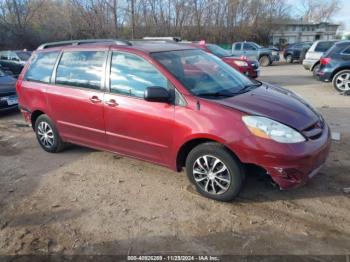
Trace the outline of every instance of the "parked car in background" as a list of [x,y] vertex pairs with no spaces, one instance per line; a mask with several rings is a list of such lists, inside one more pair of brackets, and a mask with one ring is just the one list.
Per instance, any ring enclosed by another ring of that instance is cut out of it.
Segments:
[[259,76],[260,72],[259,62],[257,60],[253,60],[246,57],[236,57],[232,56],[231,52],[220,47],[220,46],[214,44],[206,43],[205,41],[201,41],[197,43],[187,43],[190,45],[201,49],[209,53],[211,53],[218,57],[223,61],[235,69],[251,78],[256,78]]
[[336,43],[321,57],[319,70],[317,71],[317,75],[320,80],[326,82],[331,82],[336,90],[340,92],[350,92],[350,41],[341,41]]
[[141,159],[179,171],[185,167],[189,179],[203,196],[222,201],[230,201],[239,193],[244,184],[247,168],[253,166],[264,171],[283,189],[292,188],[304,184],[316,174],[326,160],[330,149],[330,129],[320,114],[309,104],[293,92],[248,78],[219,59],[202,50],[187,45],[171,44],[151,44],[123,45],[110,43],[88,44],[72,41],[69,47],[65,41],[64,46],[45,44],[36,51],[17,80],[17,88],[21,111],[26,119],[33,127],[39,144],[47,152],[55,153],[63,149],[66,141]]
[[307,50],[311,47],[312,43],[313,42],[299,42],[301,43],[296,43],[288,45],[284,50],[283,55],[283,56],[287,63],[292,63],[297,60],[297,61],[302,62],[306,54]]
[[16,93],[16,87],[15,89],[16,80],[12,75],[1,67],[0,68],[0,111],[2,111],[14,109],[18,107],[18,101]]
[[308,50],[302,63],[305,69],[308,70],[312,71],[314,76],[316,76],[316,72],[317,72],[320,66],[320,60],[321,56],[339,40],[318,40],[317,42],[316,40]]
[[260,65],[265,67],[270,65],[274,62],[279,60],[279,54],[278,49],[274,48],[266,48],[259,45],[253,42],[249,42],[243,41],[245,42],[237,42],[232,44],[232,55],[238,57],[243,56],[247,57],[251,59],[258,60]]
[[13,73],[14,76],[18,76],[31,55],[31,52],[27,51],[0,51],[0,65],[9,70]]

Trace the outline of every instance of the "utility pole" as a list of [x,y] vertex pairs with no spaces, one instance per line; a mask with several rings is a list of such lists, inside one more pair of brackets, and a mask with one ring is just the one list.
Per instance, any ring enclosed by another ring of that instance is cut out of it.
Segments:
[[134,0],[130,0],[131,2],[131,24],[132,22],[131,29],[131,39],[134,40],[135,32],[135,18],[134,20],[135,13],[134,4]]

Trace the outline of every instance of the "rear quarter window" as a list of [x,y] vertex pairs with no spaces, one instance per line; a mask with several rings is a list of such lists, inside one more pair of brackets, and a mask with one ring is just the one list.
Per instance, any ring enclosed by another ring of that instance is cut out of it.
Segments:
[[315,50],[313,51],[318,52],[325,52],[334,45],[334,42],[319,42],[315,48]]
[[241,45],[241,43],[237,43],[236,45],[235,43],[234,50],[239,50],[237,51],[241,50],[242,43]]
[[25,74],[24,80],[29,81],[41,82],[45,83],[49,83],[51,78],[52,72],[58,56],[60,52],[56,51],[54,52],[50,52],[36,53],[33,57],[30,65],[26,73]]
[[85,88],[97,90],[101,88],[101,77],[103,74],[103,67],[106,57],[106,51],[68,51],[64,52],[59,63],[56,74],[56,84],[65,85],[65,86]]
[[345,49],[342,53],[348,55],[350,55],[350,47],[349,47]]

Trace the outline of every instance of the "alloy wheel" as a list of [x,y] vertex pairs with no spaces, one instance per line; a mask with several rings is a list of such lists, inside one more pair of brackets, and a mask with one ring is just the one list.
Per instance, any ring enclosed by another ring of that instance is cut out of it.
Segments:
[[203,155],[198,158],[194,163],[193,168],[193,176],[195,181],[200,188],[204,191],[210,194],[217,195],[225,193],[229,189],[231,182],[231,178],[229,169],[226,166],[219,158],[209,155]]
[[38,128],[37,132],[40,142],[43,146],[47,148],[51,148],[54,144],[55,138],[54,133],[50,125],[46,122],[40,122],[38,126]]
[[350,73],[348,72],[346,73],[341,74],[338,76],[337,77],[335,81],[335,84],[338,89],[342,91],[346,91],[350,90]]

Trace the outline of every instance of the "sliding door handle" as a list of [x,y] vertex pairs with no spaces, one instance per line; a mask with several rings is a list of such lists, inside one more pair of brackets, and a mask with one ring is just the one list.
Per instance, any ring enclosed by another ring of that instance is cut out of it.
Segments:
[[115,101],[117,100],[111,99],[110,100],[105,102],[108,106],[113,107],[118,106],[118,103]]
[[93,103],[99,103],[103,100],[99,99],[97,96],[93,96],[90,98],[88,99]]

